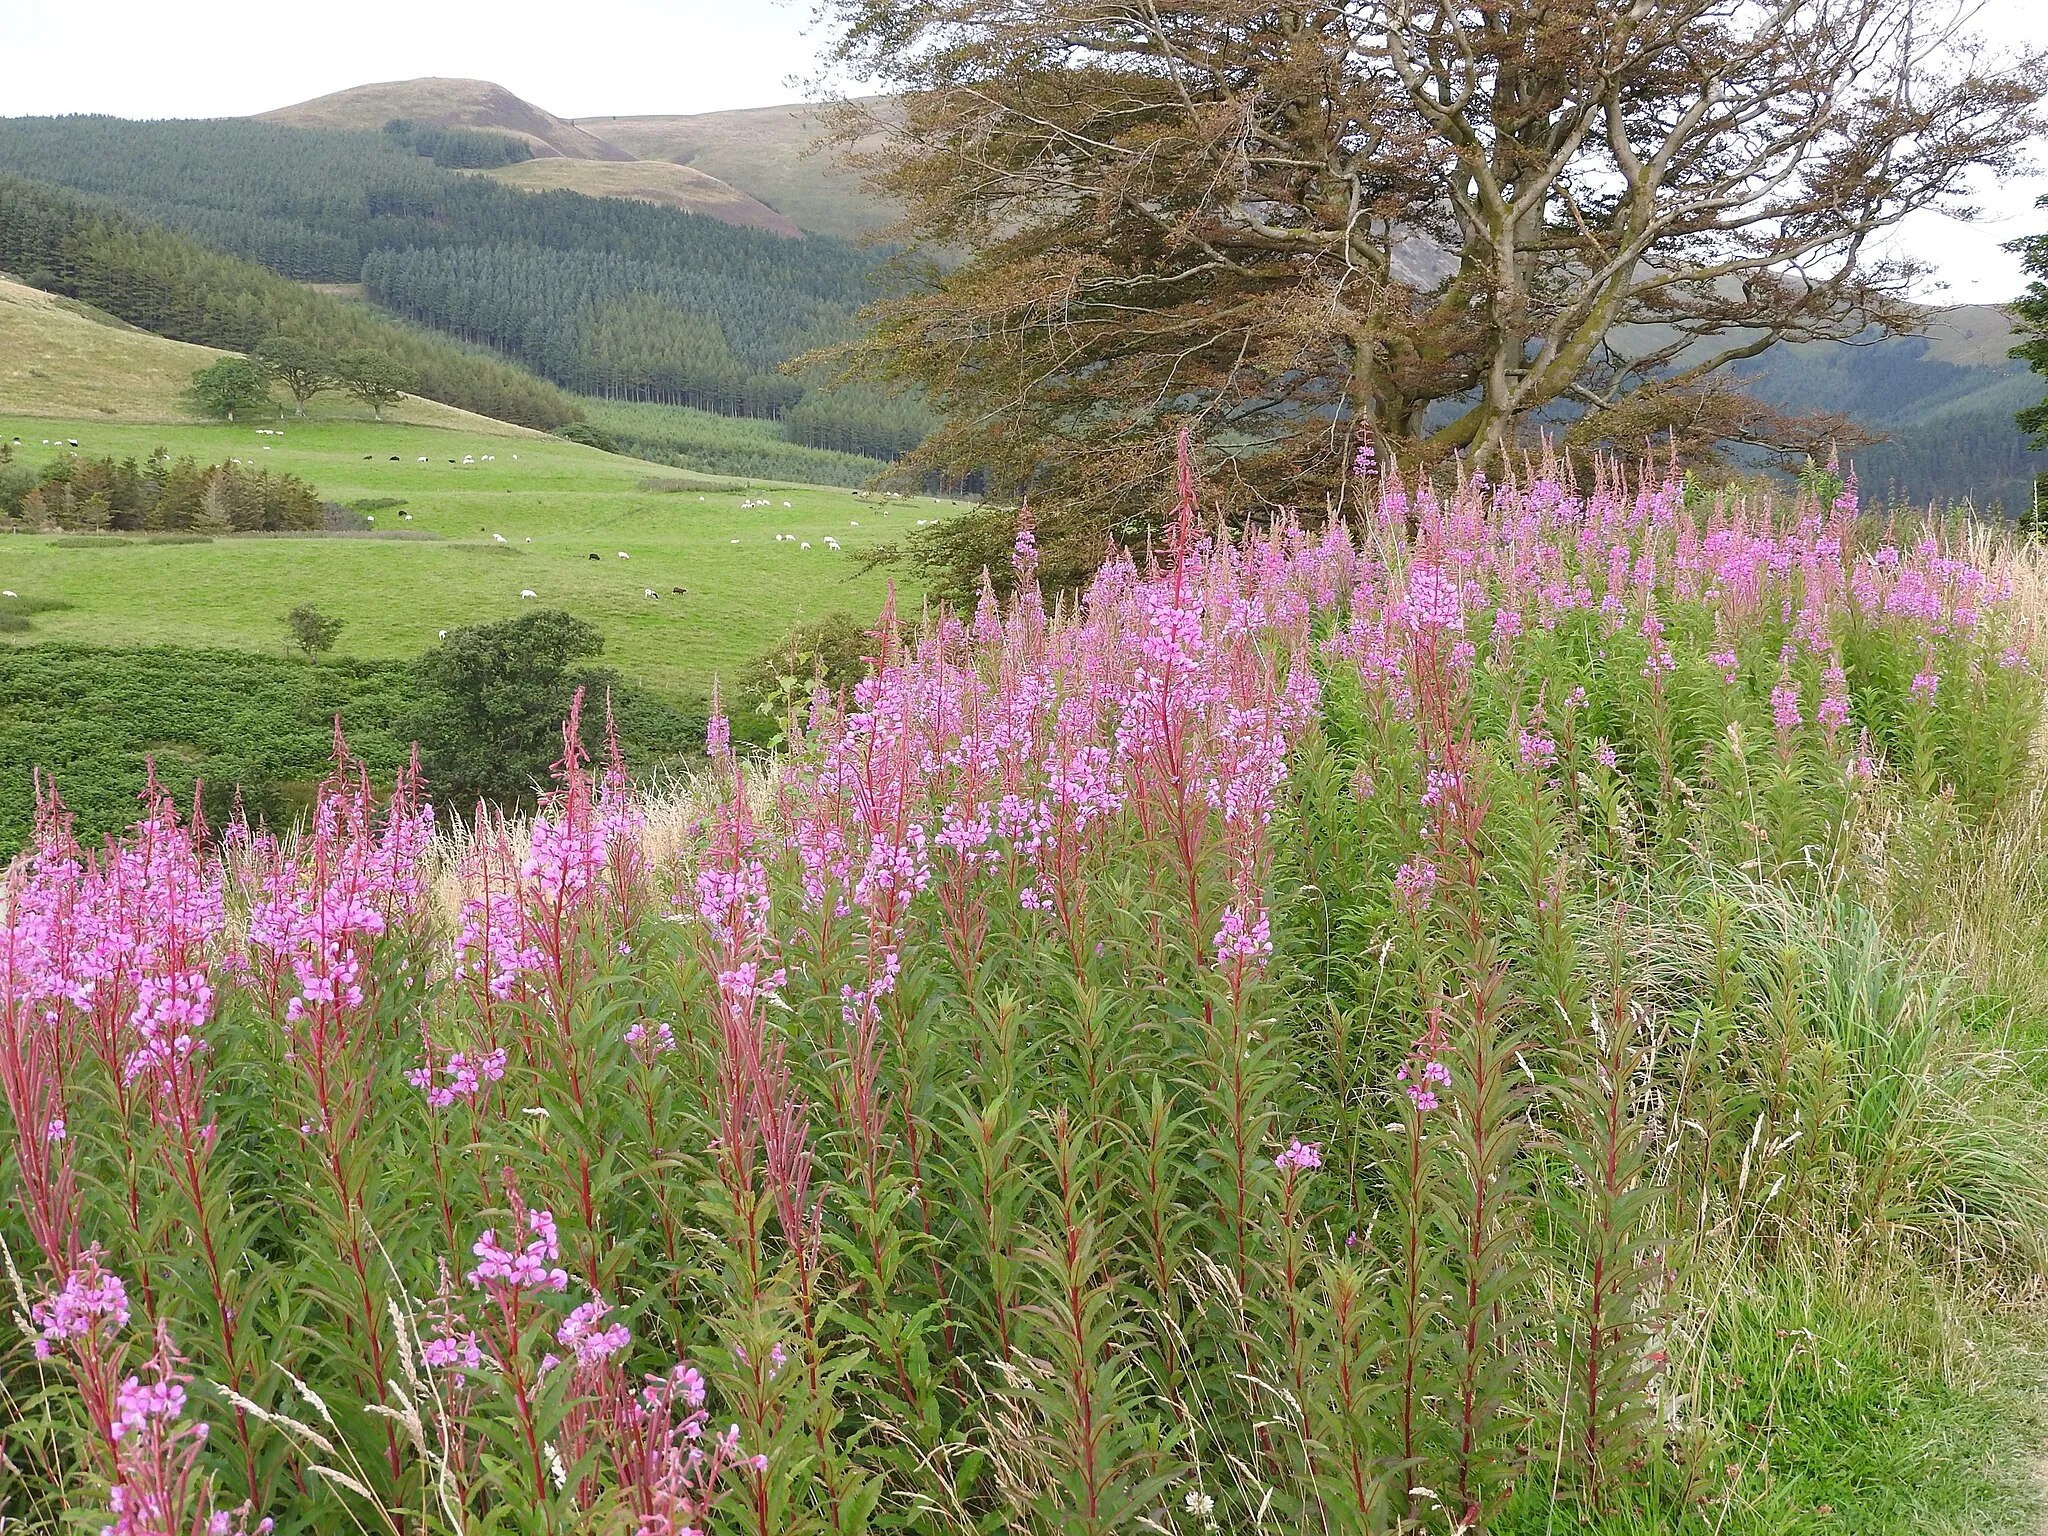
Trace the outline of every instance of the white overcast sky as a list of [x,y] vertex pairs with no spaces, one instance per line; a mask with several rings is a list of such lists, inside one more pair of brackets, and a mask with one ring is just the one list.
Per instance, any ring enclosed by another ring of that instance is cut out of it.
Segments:
[[[279,6],[272,0],[0,0],[0,115],[100,112],[132,117],[246,115],[366,82],[435,75],[489,79],[563,117],[692,113],[799,100],[816,64],[807,0],[420,0],[347,0],[332,6]],[[1942,286],[1923,295],[1938,302],[2000,302],[2016,295],[2021,282],[2017,260],[1998,249],[2001,241],[2048,227],[2033,201],[2048,190],[2048,175],[1979,186],[1985,217],[1972,225],[1925,215],[1901,232],[1899,245],[1936,266]],[[2001,45],[2048,47],[2048,0],[1981,0],[1977,28]],[[2036,155],[2048,165],[2048,143]]]

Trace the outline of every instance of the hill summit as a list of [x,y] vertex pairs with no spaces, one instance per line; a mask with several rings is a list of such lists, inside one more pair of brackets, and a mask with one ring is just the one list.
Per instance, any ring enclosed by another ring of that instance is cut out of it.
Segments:
[[597,196],[628,197],[796,238],[804,232],[784,213],[706,170],[661,159],[649,161],[527,101],[494,82],[462,78],[426,77],[413,80],[367,84],[256,115],[259,121],[310,129],[377,131],[396,118],[431,127],[487,130],[516,138],[530,147],[534,159],[484,172],[504,184],[534,192],[560,188]]
[[412,80],[366,84],[256,115],[258,120],[313,129],[379,130],[395,118],[437,127],[466,127],[495,130],[526,141],[536,158],[626,162],[638,157],[488,81],[461,78],[425,77]]

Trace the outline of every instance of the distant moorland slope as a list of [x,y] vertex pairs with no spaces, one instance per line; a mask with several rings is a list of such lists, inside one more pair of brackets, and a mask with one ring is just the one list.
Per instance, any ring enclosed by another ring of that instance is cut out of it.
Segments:
[[411,80],[367,84],[258,114],[256,120],[317,129],[380,130],[390,120],[405,119],[437,126],[463,126],[497,130],[526,140],[537,158],[560,157],[582,160],[627,161],[636,156],[488,81],[441,77],[425,77]]
[[835,150],[822,143],[826,128],[823,112],[811,104],[797,103],[769,107],[698,114],[606,117],[579,120],[579,124],[647,161],[667,161],[704,171],[744,191],[810,231],[853,239],[880,230],[894,221],[894,210],[862,187],[860,175],[843,164]]
[[2033,475],[2048,470],[2048,453],[2032,450],[2012,419],[2017,409],[2042,397],[2044,380],[2007,355],[2016,335],[2002,308],[1978,305],[1943,309],[1930,315],[1924,333],[1854,344],[1816,342],[1775,348],[1745,370],[1755,392],[1782,405],[1839,410],[1886,437],[1851,456],[1867,497],[1911,503],[1967,498],[1986,510],[1995,505],[2014,515],[2029,504]]
[[801,233],[797,223],[703,168],[679,170],[663,164],[623,173],[617,168],[635,162],[637,154],[607,141],[490,81],[430,76],[413,80],[367,84],[257,115],[255,121],[320,130],[379,131],[395,120],[430,126],[488,130],[518,139],[531,150],[532,160],[483,172],[504,184],[531,190],[568,189],[591,195],[635,198],[789,236]]

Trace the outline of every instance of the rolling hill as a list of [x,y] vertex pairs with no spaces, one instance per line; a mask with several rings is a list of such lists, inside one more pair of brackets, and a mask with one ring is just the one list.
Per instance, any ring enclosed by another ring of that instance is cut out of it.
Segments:
[[1931,314],[1924,333],[1862,343],[1817,342],[1778,347],[1744,370],[1754,392],[1781,405],[1836,410],[1885,435],[1886,440],[1858,450],[1852,459],[1868,498],[1920,503],[1935,499],[1972,501],[1981,508],[1999,506],[2011,514],[2029,504],[2033,475],[2048,470],[2048,452],[2032,451],[2012,419],[2017,409],[2041,397],[2048,383],[2006,354],[2015,340],[2009,317],[1997,306],[1960,306]]
[[366,84],[256,115],[257,120],[315,129],[378,130],[395,118],[437,126],[457,126],[491,129],[526,140],[536,158],[560,157],[579,160],[628,161],[635,156],[517,96],[495,83],[471,79],[428,77],[413,80]]
[[704,171],[746,192],[811,232],[854,238],[882,229],[894,220],[893,210],[862,189],[860,177],[819,146],[826,127],[820,110],[811,104],[797,103],[761,108],[686,115],[627,116],[581,119],[579,125],[645,160],[671,162]]
[[637,155],[555,115],[490,81],[428,76],[414,80],[368,84],[256,115],[256,121],[320,130],[378,131],[396,119],[430,126],[481,129],[508,135],[528,145],[534,159],[486,173],[506,185],[532,190],[568,189],[594,196],[630,197],[786,235],[801,233],[797,225],[771,207],[702,168],[651,166],[629,173],[619,169],[638,160]]
[[516,164],[471,173],[526,191],[571,190],[587,196],[626,198],[720,219],[727,223],[801,239],[804,233],[797,223],[756,198],[695,167],[662,161],[605,162],[538,157]]
[[[93,418],[112,423],[182,423],[200,420],[187,398],[193,373],[230,353],[147,333],[83,302],[32,288],[0,275],[0,412],[28,417]],[[384,414],[387,422],[497,436],[544,437],[539,432],[418,397],[410,397]],[[314,397],[306,421],[370,420],[369,409],[334,392]]]

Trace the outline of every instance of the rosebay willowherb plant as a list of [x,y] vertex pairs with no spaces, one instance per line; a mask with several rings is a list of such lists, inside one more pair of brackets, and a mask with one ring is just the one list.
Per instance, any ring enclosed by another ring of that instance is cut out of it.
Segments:
[[[797,714],[771,771],[741,762],[714,707],[705,775],[683,808],[654,806],[567,730],[553,790],[532,820],[438,832],[416,773],[377,795],[346,750],[295,836],[193,824],[153,792],[129,838],[84,850],[48,788],[34,852],[10,873],[0,963],[0,1073],[10,1128],[5,1227],[24,1338],[7,1360],[6,1514],[27,1529],[107,1515],[112,1529],[445,1532],[1483,1530],[1510,1518],[1523,1489],[1597,1508],[1689,1476],[1709,1432],[1668,1378],[1684,1267],[1709,1232],[1794,1243],[1793,1203],[1816,1192],[1872,1243],[1923,1241],[1969,1138],[1914,1152],[1939,1074],[1883,1044],[1931,995],[1870,945],[1756,915],[1852,901],[1860,829],[1880,801],[1938,798],[1957,816],[1995,812],[2039,710],[2038,672],[1994,549],[1935,526],[1899,541],[1836,503],[1688,505],[1678,482],[1604,480],[1584,496],[1537,468],[1521,486],[1380,487],[1366,526],[1203,535],[1188,486],[1171,548],[1154,564],[1111,561],[1078,603],[1047,611],[1026,521],[1010,607],[876,624],[866,680]],[[2013,1201],[1975,1225],[1987,1254],[2012,1235]],[[1676,944],[1697,963],[1646,962],[1649,942]]]

